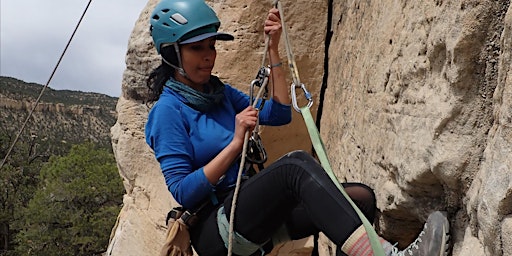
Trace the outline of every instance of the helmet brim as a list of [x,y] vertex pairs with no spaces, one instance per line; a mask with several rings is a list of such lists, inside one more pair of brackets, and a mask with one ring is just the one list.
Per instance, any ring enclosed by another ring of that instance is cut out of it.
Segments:
[[231,35],[231,34],[220,32],[208,32],[210,33],[206,33],[199,35],[193,37],[179,42],[179,44],[187,44],[196,42],[209,38],[214,37],[217,39],[215,40],[228,41],[234,40],[234,36]]

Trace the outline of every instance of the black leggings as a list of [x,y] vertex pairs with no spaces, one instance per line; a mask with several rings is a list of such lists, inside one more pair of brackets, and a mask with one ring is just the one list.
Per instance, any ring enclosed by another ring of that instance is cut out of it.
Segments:
[[[337,245],[341,245],[362,222],[355,211],[315,159],[304,151],[294,151],[284,156],[242,184],[239,193],[235,213],[235,231],[247,239],[255,243],[262,244],[269,240],[278,228],[285,224],[289,235],[293,240],[300,239],[323,232],[327,237]],[[228,220],[231,209],[232,197],[232,192],[223,203],[200,214],[201,221],[191,231],[191,239],[195,250],[200,256],[215,255],[227,255],[227,250],[218,232],[216,217],[218,208],[223,204]],[[375,196],[371,188],[365,185],[357,183],[343,183],[343,188],[370,221],[373,222],[376,210]],[[267,244],[265,249],[268,253],[273,245]]]

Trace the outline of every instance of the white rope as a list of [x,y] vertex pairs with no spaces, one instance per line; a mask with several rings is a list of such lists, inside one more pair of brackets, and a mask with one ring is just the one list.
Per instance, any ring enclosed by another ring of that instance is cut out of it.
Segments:
[[289,41],[287,28],[285,24],[284,15],[283,9],[281,4],[280,1],[276,0],[276,6],[278,9],[281,16],[281,20],[283,33],[283,37],[285,41],[285,45],[287,56],[287,58],[289,62],[289,66],[291,70],[292,77],[294,85],[299,85],[301,84],[298,71],[296,67],[296,65],[290,42]]
[[[234,227],[234,223],[235,211],[237,204],[237,200],[240,188],[242,174],[244,169],[249,138],[249,131],[246,131],[245,134],[244,141],[241,158],[240,166],[238,172],[236,184],[235,189],[233,196],[230,214],[229,228],[228,239],[228,256],[232,256],[233,245]],[[268,83],[268,78],[266,75],[263,82],[260,87],[252,105],[254,107],[256,107],[258,100],[261,96]],[[267,59],[268,48],[269,46],[270,36],[266,35],[265,39],[265,43],[261,66],[265,68],[265,63]],[[277,6],[277,0],[273,1],[273,6]]]
[[[241,160],[236,183],[235,190],[233,196],[230,214],[229,228],[228,243],[228,256],[232,255],[233,240],[234,230],[234,220],[236,204],[239,192],[243,170],[245,165],[246,156],[249,138],[249,131],[246,131],[245,134]],[[254,102],[252,106],[256,107],[258,100],[261,96],[268,82],[268,77],[266,77],[255,98]]]

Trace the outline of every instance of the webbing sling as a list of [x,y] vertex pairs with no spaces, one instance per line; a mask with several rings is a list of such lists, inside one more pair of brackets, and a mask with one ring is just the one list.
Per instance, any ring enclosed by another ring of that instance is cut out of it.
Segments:
[[[274,5],[278,9],[281,16],[282,29],[285,46],[290,69],[293,81],[291,88],[292,103],[294,108],[301,113],[305,122],[314,148],[322,166],[328,175],[344,196],[349,202],[356,212],[361,220],[368,236],[373,252],[374,256],[385,256],[384,250],[379,240],[379,238],[372,226],[360,210],[351,199],[342,187],[333,172],[325,152],[324,144],[321,139],[317,128],[314,122],[309,109],[312,104],[312,97],[305,87],[300,81],[298,70],[294,58],[285,22],[285,17],[281,3],[279,0],[275,0]],[[307,106],[302,107],[298,107],[295,92],[297,88],[301,88],[308,102]]]
[[299,108],[304,120],[314,148],[318,158],[323,168],[334,183],[349,202],[352,206],[358,215],[362,222],[367,234],[370,241],[373,252],[375,256],[385,256],[384,250],[381,244],[378,236],[373,228],[372,224],[371,224],[360,210],[351,199],[342,187],[333,172],[326,154],[324,145],[309,109],[310,108],[306,106]]

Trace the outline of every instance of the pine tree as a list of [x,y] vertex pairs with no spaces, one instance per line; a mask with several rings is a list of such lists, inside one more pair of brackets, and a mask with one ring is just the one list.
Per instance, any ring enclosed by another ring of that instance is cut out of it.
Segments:
[[96,149],[92,143],[86,143],[73,147],[68,155],[61,157],[51,157],[49,162],[42,168],[40,176],[40,183],[37,190],[27,206],[23,211],[23,221],[16,239],[17,244],[16,251],[19,255],[99,255],[106,249],[110,233],[119,212],[122,201],[123,189],[122,182],[119,176],[113,154],[106,149]]

